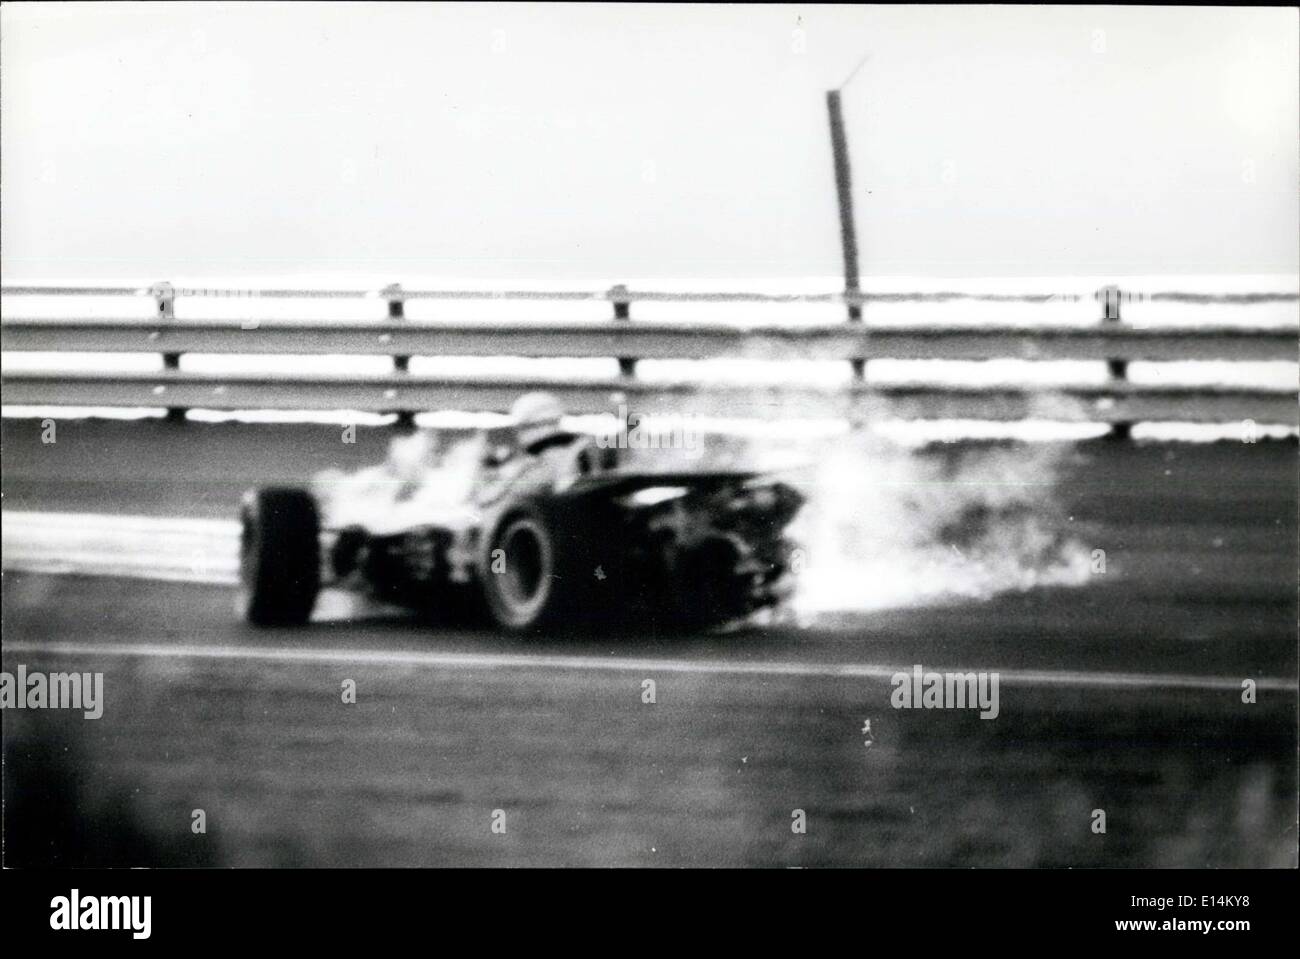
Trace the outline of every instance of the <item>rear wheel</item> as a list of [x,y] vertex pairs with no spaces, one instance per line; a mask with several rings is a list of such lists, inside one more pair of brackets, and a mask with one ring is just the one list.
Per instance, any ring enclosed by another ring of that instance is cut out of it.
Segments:
[[319,517],[314,499],[304,490],[289,488],[267,488],[250,492],[245,497],[241,512],[240,606],[249,623],[260,626],[301,625],[309,619],[320,587]]
[[578,598],[583,582],[579,574],[580,564],[588,550],[580,531],[585,524],[573,517],[567,523],[558,510],[546,510],[537,504],[525,504],[509,512],[496,527],[488,543],[488,551],[483,564],[483,592],[489,614],[500,627],[517,633],[560,623],[566,616],[577,612]]

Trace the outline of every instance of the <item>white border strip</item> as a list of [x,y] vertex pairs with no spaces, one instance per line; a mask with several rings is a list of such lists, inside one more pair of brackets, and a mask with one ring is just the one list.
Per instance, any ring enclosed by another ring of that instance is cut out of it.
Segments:
[[[584,656],[421,652],[417,651],[369,651],[340,648],[296,649],[248,646],[64,643],[4,643],[3,653],[37,653],[49,655],[231,660],[291,663],[339,663],[455,669],[544,669],[582,671],[761,676],[789,676],[888,680],[898,673],[911,674],[912,665],[765,662],[693,661]],[[926,672],[997,672],[1001,682],[1028,686],[1109,689],[1173,689],[1240,692],[1244,677],[1008,669],[1002,670],[927,667]],[[1294,679],[1256,678],[1257,690],[1271,692],[1300,692],[1300,687]]]
[[229,585],[238,583],[238,551],[239,525],[238,521],[164,517],[4,510],[0,515],[0,542],[3,548],[3,569],[52,574],[105,575],[141,579]]

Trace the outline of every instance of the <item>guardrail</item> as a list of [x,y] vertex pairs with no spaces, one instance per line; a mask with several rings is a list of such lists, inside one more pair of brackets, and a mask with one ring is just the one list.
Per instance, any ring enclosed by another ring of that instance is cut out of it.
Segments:
[[[1121,302],[1149,301],[1199,305],[1298,301],[1295,294],[1126,293],[1109,286],[1094,294],[1104,309],[1096,325],[890,325],[858,320],[808,325],[634,322],[630,306],[636,302],[794,304],[835,304],[865,308],[887,302],[951,303],[966,300],[1031,303],[1085,300],[1081,295],[926,293],[797,294],[633,292],[622,286],[599,292],[428,290],[205,290],[158,284],[148,288],[11,286],[0,290],[6,296],[151,296],[156,316],[131,319],[5,317],[0,325],[0,350],[163,354],[163,370],[146,374],[9,370],[3,377],[6,404],[165,407],[180,417],[186,409],[339,409],[406,414],[436,409],[504,410],[523,389],[550,388],[576,413],[613,411],[617,405],[706,415],[768,415],[1010,420],[1030,417],[1115,424],[1120,434],[1137,421],[1232,422],[1300,425],[1300,396],[1291,388],[1140,385],[1127,379],[1129,361],[1297,361],[1300,328],[1191,324],[1132,327],[1121,322]],[[872,384],[859,375],[865,361],[887,359],[1106,361],[1110,378],[1100,385],[971,387],[946,384]],[[637,377],[638,360],[723,358],[780,361],[791,359],[845,361],[858,374],[846,384],[827,387],[656,382]],[[175,300],[186,295],[279,299],[383,299],[388,319],[340,321],[320,319],[194,320],[175,317]],[[607,301],[614,309],[609,320],[495,324],[407,320],[403,304],[412,299],[520,301]],[[530,377],[453,378],[411,374],[408,361],[414,356],[617,358],[618,377],[558,382]],[[391,356],[394,370],[385,375],[205,374],[179,368],[185,353]]]

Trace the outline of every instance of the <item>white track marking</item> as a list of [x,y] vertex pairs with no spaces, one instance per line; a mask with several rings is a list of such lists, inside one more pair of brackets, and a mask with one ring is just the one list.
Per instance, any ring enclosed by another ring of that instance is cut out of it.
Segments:
[[[643,659],[620,657],[506,654],[448,653],[391,650],[385,651],[198,645],[51,643],[4,643],[3,653],[37,653],[49,655],[234,660],[286,663],[341,663],[415,666],[444,669],[542,669],[603,672],[668,673],[799,677],[889,679],[897,673],[910,674],[912,665],[709,661]],[[1240,691],[1242,679],[1251,677],[1195,676],[1191,675],[976,668],[975,667],[926,667],[926,672],[997,672],[1002,683],[1033,686],[1114,689],[1180,689],[1210,691]],[[1260,691],[1298,691],[1297,683],[1291,679],[1263,678],[1255,680]]]
[[105,575],[158,580],[230,585],[238,581],[238,521],[82,513],[56,513],[3,510],[0,525],[4,569],[43,573]]

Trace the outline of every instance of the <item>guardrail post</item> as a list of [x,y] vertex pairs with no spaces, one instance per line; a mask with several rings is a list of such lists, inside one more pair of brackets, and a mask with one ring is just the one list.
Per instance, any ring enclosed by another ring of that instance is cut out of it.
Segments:
[[[619,321],[630,321],[630,301],[628,297],[628,288],[621,283],[611,288],[609,295],[614,307],[614,320]],[[620,376],[631,377],[635,376],[636,359],[631,357],[618,357]]]
[[[155,318],[163,324],[168,324],[174,320],[175,289],[170,282],[162,281],[153,285],[150,289],[156,305]],[[162,355],[164,370],[179,370],[181,353],[165,352]],[[172,422],[183,422],[185,418],[186,408],[168,407],[166,411],[166,420]]]
[[[1097,297],[1103,304],[1103,315],[1102,322],[1106,324],[1118,324],[1122,322],[1120,305],[1122,296],[1119,286],[1111,285],[1098,290]],[[1107,363],[1110,379],[1114,382],[1127,382],[1128,361],[1121,359],[1109,359]],[[1130,438],[1132,423],[1118,422],[1111,425],[1110,438],[1122,440]]]
[[[404,301],[400,284],[394,283],[384,288],[380,293],[387,298],[388,316],[389,321],[401,321],[405,319],[404,308]],[[396,414],[397,418],[394,426],[403,431],[409,431],[414,429],[414,412],[409,410],[397,410]],[[410,357],[405,355],[393,355],[394,371],[401,374],[409,373]]]

